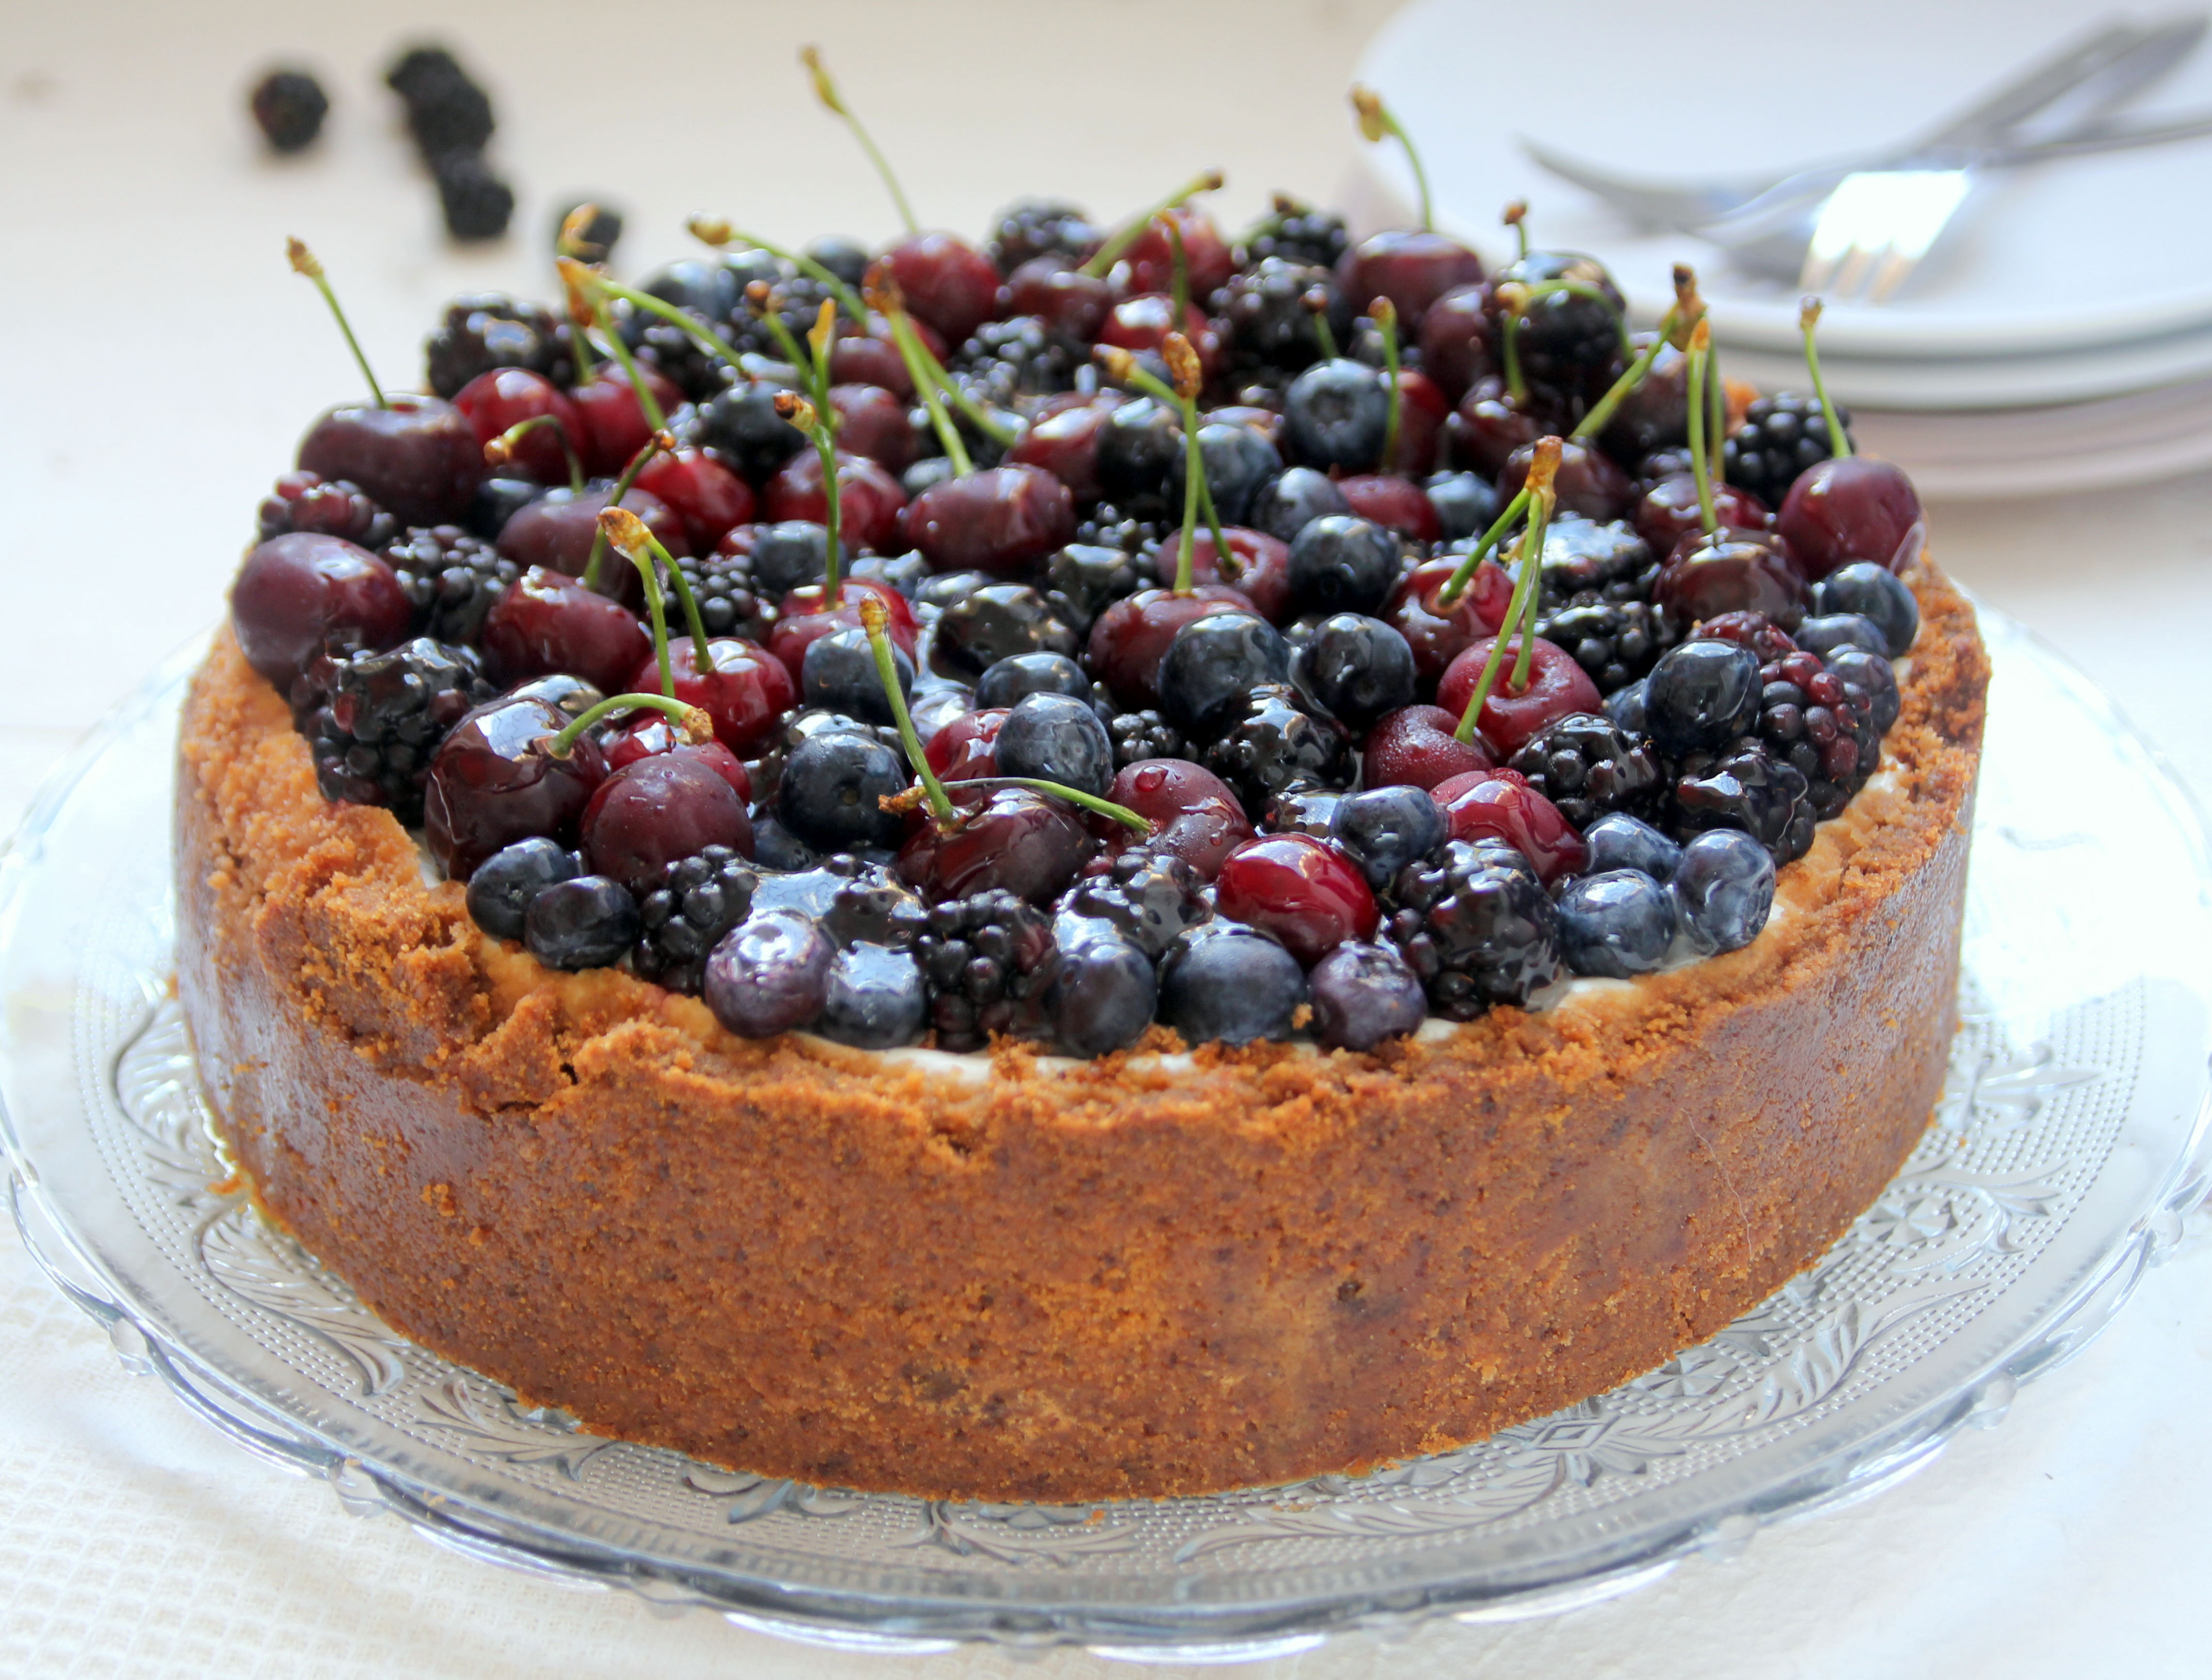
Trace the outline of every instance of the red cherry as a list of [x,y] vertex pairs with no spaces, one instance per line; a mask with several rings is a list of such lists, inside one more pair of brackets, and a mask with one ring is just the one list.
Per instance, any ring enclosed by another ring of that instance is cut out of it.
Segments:
[[[830,346],[830,373],[833,383],[863,383],[881,385],[903,399],[915,395],[911,377],[885,318],[872,314],[865,331],[841,317],[838,337]],[[919,320],[911,322],[925,348],[942,363],[947,352],[943,338],[932,328]]]
[[[896,552],[898,514],[906,501],[898,481],[872,458],[840,451],[836,458],[842,540],[855,549]],[[825,524],[828,507],[819,452],[808,447],[793,455],[772,477],[765,490],[763,516],[769,523],[795,519]]]
[[1066,486],[1042,467],[1015,465],[981,470],[932,486],[917,496],[907,512],[906,531],[909,541],[937,573],[979,570],[999,575],[1014,574],[1069,543],[1076,531],[1073,500]]
[[1455,288],[1481,283],[1485,277],[1483,264],[1476,253],[1443,234],[1425,230],[1402,229],[1377,233],[1345,253],[1338,264],[1346,290],[1361,310],[1376,295],[1389,297],[1399,313],[1402,331],[1417,333],[1431,305]]
[[950,719],[929,739],[924,755],[933,773],[948,784],[1000,775],[995,755],[995,739],[1010,710],[1000,707],[967,713]]
[[1065,485],[1076,502],[1096,501],[1102,493],[1097,470],[1098,432],[1109,415],[1126,400],[1117,392],[1102,391],[1090,397],[1070,394],[1048,399],[1005,458],[1007,464],[1040,467],[1050,472]]
[[1220,585],[1200,585],[1187,595],[1164,589],[1143,591],[1111,603],[1093,624],[1088,644],[1088,664],[1094,675],[1106,684],[1115,706],[1127,711],[1158,704],[1158,670],[1174,634],[1193,619],[1220,612],[1254,611],[1251,601],[1234,590]]
[[1442,539],[1442,524],[1425,491],[1405,477],[1392,474],[1353,475],[1337,482],[1353,513],[1419,542],[1432,543]]
[[1512,578],[1491,559],[1481,562],[1461,594],[1447,607],[1437,597],[1462,562],[1457,557],[1445,556],[1420,564],[1395,585],[1380,616],[1404,635],[1414,652],[1417,674],[1425,684],[1438,680],[1453,659],[1471,643],[1495,634],[1503,624],[1513,590]]
[[602,742],[610,769],[617,770],[655,755],[674,754],[702,761],[729,784],[741,799],[750,804],[752,797],[752,780],[743,761],[717,739],[697,743],[688,741],[665,713],[642,709]]
[[1709,539],[1701,531],[1685,536],[1662,566],[1653,587],[1652,600],[1680,624],[1692,625],[1723,614],[1742,611],[1761,612],[1787,630],[1802,620],[1809,597],[1806,582],[1794,564],[1787,544],[1775,533],[1723,529]]
[[1196,303],[1188,305],[1179,321],[1170,296],[1162,293],[1143,293],[1117,302],[1099,331],[1098,342],[1133,352],[1160,352],[1170,331],[1181,331],[1199,355],[1205,375],[1210,379],[1219,371],[1224,355],[1219,337]]
[[392,569],[382,558],[337,537],[292,531],[260,543],[249,554],[232,588],[233,630],[241,651],[252,668],[283,692],[323,651],[326,637],[337,636],[375,651],[393,646],[407,636],[413,614]]
[[1401,426],[1394,470],[1408,476],[1421,477],[1435,469],[1452,406],[1437,383],[1420,369],[1401,369],[1397,378],[1401,399]]
[[1917,559],[1924,537],[1924,513],[1915,488],[1903,470],[1887,462],[1856,455],[1820,462],[1800,475],[1786,495],[1776,521],[1777,530],[1788,540],[1806,576],[1818,579],[1852,561],[1867,560],[1899,572]]
[[1387,714],[1372,728],[1362,749],[1362,783],[1370,788],[1400,785],[1431,789],[1455,777],[1493,767],[1494,757],[1481,738],[1462,743],[1455,737],[1459,717],[1437,707],[1416,705]]
[[658,455],[642,469],[635,482],[637,488],[659,499],[680,517],[692,554],[708,553],[730,530],[754,520],[757,506],[751,487],[711,450],[684,446],[671,453]]
[[640,759],[610,774],[593,792],[579,823],[583,848],[593,870],[618,881],[641,895],[659,883],[665,865],[714,845],[726,846],[750,858],[754,838],[745,802],[713,767],[689,755],[663,753]]
[[[668,645],[674,678],[675,699],[706,711],[714,722],[716,738],[741,757],[757,751],[798,697],[794,679],[783,663],[754,643],[740,638],[713,638],[707,646],[712,672],[702,675],[696,667],[690,636],[672,637]],[[659,661],[649,658],[630,676],[626,692],[659,692]]]
[[[1568,652],[1540,637],[1534,640],[1527,686],[1516,693],[1510,688],[1521,644],[1517,634],[1508,642],[1505,655],[1477,720],[1477,729],[1501,756],[1510,756],[1547,724],[1571,713],[1602,712],[1602,699],[1589,676]],[[1472,644],[1455,658],[1438,685],[1438,706],[1455,719],[1464,715],[1496,638]]]
[[1486,283],[1456,286],[1437,299],[1421,318],[1419,336],[1423,369],[1449,403],[1455,403],[1479,380],[1498,371],[1489,312],[1490,289]]
[[1516,451],[1533,444],[1546,433],[1568,429],[1550,424],[1551,417],[1533,403],[1518,400],[1510,395],[1500,376],[1482,377],[1467,391],[1447,422],[1445,432],[1453,464],[1494,478]]
[[470,510],[477,486],[487,475],[481,444],[468,421],[447,403],[433,397],[399,393],[389,396],[387,407],[348,403],[326,411],[302,439],[295,464],[329,481],[349,480],[405,525],[429,526],[461,521]]
[[1235,270],[1235,258],[1218,227],[1203,210],[1181,204],[1157,215],[1122,253],[1116,271],[1126,266],[1126,293],[1171,291],[1175,254],[1163,222],[1172,221],[1183,242],[1190,298],[1201,301],[1229,280]]
[[1036,316],[1058,337],[1081,343],[1094,342],[1113,302],[1113,291],[1106,281],[1081,273],[1065,256],[1048,255],[1022,264],[1010,275],[1003,296],[1009,314]]
[[994,889],[1008,890],[1034,903],[1046,903],[1072,884],[1097,847],[1091,835],[1066,804],[1026,788],[1002,788],[991,791],[980,804],[963,809],[950,823],[926,818],[902,847],[895,864],[900,876],[933,903]]
[[1374,895],[1359,870],[1335,847],[1307,834],[1288,833],[1261,836],[1239,846],[1223,861],[1216,879],[1217,907],[1221,914],[1273,935],[1308,967],[1346,940],[1371,938],[1380,918]]
[[[1631,517],[1638,534],[1656,555],[1669,555],[1686,535],[1704,531],[1695,475],[1686,470],[1668,474],[1649,488],[1638,501]],[[1722,527],[1763,531],[1772,521],[1765,504],[1751,493],[1732,485],[1717,483],[1712,487],[1717,519]]]
[[1133,844],[1183,858],[1205,879],[1212,879],[1230,853],[1255,834],[1236,794],[1221,779],[1196,764],[1182,759],[1139,760],[1120,771],[1106,796],[1154,824],[1150,836],[1139,836],[1124,825],[1103,817],[1093,818],[1093,828],[1104,840],[1103,863]]
[[921,443],[911,424],[908,405],[890,390],[876,384],[840,384],[832,385],[829,397],[836,418],[839,446],[851,453],[874,460],[893,474],[902,472],[917,457]]
[[[1196,531],[1193,542],[1193,572],[1195,584],[1226,586],[1243,597],[1260,616],[1279,624],[1287,614],[1290,603],[1289,545],[1273,535],[1244,527],[1229,526],[1224,528],[1237,576],[1232,579],[1218,575],[1215,547],[1211,529]],[[1156,571],[1163,584],[1173,584],[1182,538],[1179,528],[1163,537],[1155,559]]]
[[994,264],[960,240],[941,233],[925,233],[908,235],[888,248],[884,255],[911,315],[938,331],[946,343],[957,346],[997,312],[1000,277]]
[[[637,616],[617,601],[590,590],[564,573],[533,567],[501,594],[488,613],[479,639],[489,676],[505,688],[540,676],[575,675],[607,694],[627,691],[629,676],[652,652],[652,635]],[[658,692],[657,671],[648,691]]]
[[560,423],[558,434],[553,427],[537,427],[521,439],[511,458],[515,467],[544,484],[566,484],[569,479],[568,457],[562,439],[581,456],[581,419],[569,397],[544,375],[524,368],[502,367],[491,369],[470,381],[453,398],[453,407],[467,420],[481,445],[487,444],[521,422],[549,415]]
[[[611,485],[576,493],[565,488],[553,489],[517,511],[502,528],[495,545],[500,555],[525,567],[539,567],[579,578],[585,570],[598,529],[598,515],[609,504]],[[693,552],[685,524],[676,512],[651,493],[634,488],[623,498],[623,506],[643,521],[653,536],[678,557]],[[600,562],[600,590],[635,610],[643,604],[642,583],[635,567],[611,551]]]
[[1495,839],[1511,846],[1527,857],[1547,887],[1561,876],[1580,872],[1589,858],[1584,840],[1547,798],[1529,787],[1524,777],[1511,769],[1495,769],[1455,777],[1431,791],[1444,811],[1451,838],[1462,840]]
[[608,772],[599,746],[588,735],[577,739],[566,757],[555,758],[549,749],[571,719],[557,707],[542,700],[507,698],[472,711],[446,738],[431,759],[425,791],[424,844],[451,879],[465,880],[484,860],[516,840],[543,836],[572,846],[584,808]]
[[[587,473],[602,476],[617,475],[649,439],[653,429],[626,374],[617,362],[603,363],[590,378],[574,386],[569,395],[580,420],[582,435],[574,440]],[[682,391],[664,375],[653,369],[641,367],[641,373],[664,415],[682,405]]]
[[868,579],[846,579],[841,585],[841,604],[834,609],[825,605],[823,585],[807,585],[789,591],[780,603],[777,620],[769,634],[769,651],[784,665],[794,683],[800,680],[805,651],[814,641],[842,628],[861,628],[854,591],[866,591],[885,603],[890,615],[886,632],[893,643],[911,658],[915,655],[917,628],[909,603],[896,590]]
[[[1571,438],[1564,440],[1554,483],[1559,510],[1602,523],[1620,518],[1636,501],[1634,488],[1623,470],[1592,445]],[[1518,494],[1524,485],[1535,446],[1530,444],[1516,449],[1498,472],[1497,488],[1501,505]]]

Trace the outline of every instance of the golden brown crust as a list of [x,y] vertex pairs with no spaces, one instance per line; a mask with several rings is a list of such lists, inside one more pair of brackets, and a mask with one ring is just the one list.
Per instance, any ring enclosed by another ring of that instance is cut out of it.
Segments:
[[1057,1500],[1188,1493],[1340,1471],[1464,1442],[1603,1390],[1711,1333],[1813,1260],[1881,1190],[1928,1122],[1951,1036],[1966,848],[1988,668],[1966,605],[1932,570],[1916,580],[1925,619],[1881,778],[1784,876],[1775,920],[1747,949],[1532,1015],[1511,1009],[1374,1057],[1270,1045],[1054,1066],[1006,1049],[981,1078],[791,1038],[756,1044],[722,1033],[702,1005],[611,971],[560,977],[477,933],[455,886],[424,887],[413,845],[386,812],[325,804],[282,702],[222,636],[194,683],[184,720],[177,813],[181,992],[212,1096],[261,1204],[405,1334],[609,1433],[762,1473],[931,1495]]

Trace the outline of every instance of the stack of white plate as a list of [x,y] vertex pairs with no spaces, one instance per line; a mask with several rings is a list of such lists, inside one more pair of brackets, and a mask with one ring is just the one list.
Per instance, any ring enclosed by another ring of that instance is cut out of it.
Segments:
[[[1875,149],[1923,129],[2109,13],[2078,0],[2010,0],[2002,13],[1899,0],[1793,4],[1782,0],[1707,0],[1688,11],[1655,10],[1639,0],[1572,0],[1552,8],[1505,9],[1485,0],[1415,0],[1376,37],[1358,68],[1413,133],[1430,173],[1438,222],[1501,261],[1512,247],[1498,213],[1510,199],[1526,198],[1538,245],[1589,252],[1607,264],[1644,324],[1671,301],[1671,264],[1697,267],[1727,373],[1767,389],[1806,387],[1794,288],[1741,274],[1696,238],[1644,229],[1528,161],[1517,142],[1526,135],[1589,161],[1644,178],[1748,175]],[[1885,305],[1832,302],[1820,326],[1823,373],[1864,449],[1899,462],[1934,496],[2011,496],[2142,481],[2212,464],[2212,138],[1990,173],[1922,268]],[[1413,178],[1395,146],[1367,148],[1351,196],[1356,221],[1403,223],[1413,203]],[[2122,114],[2145,122],[2212,107],[2212,46],[2208,45]]]

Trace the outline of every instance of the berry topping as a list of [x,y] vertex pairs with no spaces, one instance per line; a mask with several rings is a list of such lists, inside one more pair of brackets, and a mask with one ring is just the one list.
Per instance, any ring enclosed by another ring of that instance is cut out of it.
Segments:
[[652,890],[671,863],[717,846],[749,857],[752,848],[752,830],[744,800],[715,768],[684,752],[673,750],[639,759],[610,774],[596,789],[580,822],[582,848],[594,871],[619,881],[638,894]]
[[1611,813],[1600,817],[1584,830],[1583,837],[1589,850],[1587,870],[1593,874],[1621,870],[1637,870],[1662,882],[1671,880],[1680,857],[1682,846],[1644,820],[1622,813]]
[[1064,949],[1047,998],[1047,1010],[1060,1047],[1069,1055],[1094,1058],[1131,1046],[1150,1028],[1157,1004],[1158,981],[1152,959],[1127,942],[1109,937],[1092,937]]
[[1345,854],[1323,840],[1296,833],[1262,835],[1237,848],[1224,860],[1215,882],[1218,913],[1271,935],[1309,967],[1346,940],[1371,937],[1379,919],[1373,894],[1357,867]]
[[1416,694],[1417,676],[1413,652],[1399,632],[1378,620],[1345,611],[1316,623],[1297,649],[1293,661],[1297,682],[1334,717],[1357,732],[1366,732],[1385,715],[1409,707]]
[[389,807],[404,824],[420,821],[422,788],[433,753],[451,729],[490,692],[470,653],[422,637],[388,652],[362,652],[321,658],[311,667],[310,679],[326,698],[309,725],[318,785],[326,799]]
[[1557,911],[1526,858],[1506,845],[1455,842],[1439,859],[1415,864],[1401,873],[1393,889],[1399,907],[1388,923],[1388,932],[1425,988],[1433,1011],[1455,1022],[1471,1020],[1492,1004],[1525,1004],[1534,993],[1561,979],[1564,968]]
[[1496,760],[1482,740],[1460,741],[1455,733],[1460,719],[1440,707],[1416,705],[1385,715],[1369,733],[1363,749],[1363,777],[1369,787],[1408,786],[1426,791],[1462,774],[1492,770]]
[[1587,849],[1580,836],[1549,799],[1530,787],[1519,773],[1507,768],[1455,777],[1432,790],[1432,797],[1443,811],[1451,840],[1457,841],[1494,840],[1515,849],[1548,885],[1585,867]]
[[1730,828],[1699,834],[1685,846],[1670,884],[1678,903],[1682,930],[1697,949],[1708,954],[1738,949],[1755,938],[1769,918],[1775,887],[1775,864],[1766,850],[1749,836]]
[[666,864],[658,881],[637,899],[641,932],[632,955],[638,974],[674,991],[696,994],[702,987],[707,958],[717,944],[747,916],[759,876],[738,851],[726,846],[709,845],[695,854]]
[[1046,997],[1056,977],[1060,955],[1048,918],[1016,894],[994,889],[933,906],[913,951],[929,988],[928,1019],[942,1050],[978,1049],[993,1035],[1036,1037],[1044,1029]]
[[1686,642],[1661,658],[1650,674],[1644,694],[1644,725],[1658,749],[1672,757],[1716,747],[1746,733],[1756,725],[1762,688],[1759,658],[1749,650],[1726,641],[1704,639]]
[[1170,948],[1160,969],[1158,1009],[1161,1020],[1193,1046],[1217,1040],[1237,1046],[1258,1040],[1289,1039],[1297,1031],[1302,1012],[1310,1007],[1308,982],[1300,963],[1284,947],[1256,931],[1232,922],[1213,922],[1187,932]]
[[1722,827],[1741,830],[1765,847],[1778,865],[1802,856],[1810,846],[1816,813],[1805,775],[1784,759],[1777,758],[1758,737],[1747,737],[1717,750],[1692,753],[1682,760],[1674,791],[1677,832],[1685,837]]
[[767,910],[750,915],[713,949],[706,966],[702,991],[709,1009],[724,1028],[745,1038],[763,1038],[812,1026],[824,1009],[836,948],[811,919],[791,910]]
[[1115,771],[1113,745],[1106,728],[1089,702],[1061,694],[1034,693],[1012,706],[994,738],[994,755],[1002,775],[1048,780],[1081,791],[1103,796],[1113,783]]
[[807,845],[824,852],[897,846],[907,826],[900,815],[882,809],[880,800],[904,792],[909,779],[896,752],[874,737],[840,732],[812,735],[791,752],[783,767],[776,792],[776,814],[784,827]]
[[978,677],[974,694],[975,705],[982,708],[1011,707],[1030,694],[1046,694],[1067,696],[1088,701],[1091,696],[1091,685],[1075,660],[1057,651],[1016,653],[995,661]]
[[1872,622],[1882,635],[1884,645],[1873,650],[1899,658],[1910,650],[1920,628],[1917,603],[1909,587],[1889,567],[1868,561],[1854,561],[1836,568],[1813,586],[1813,610],[1826,614],[1857,614]]
[[350,482],[328,482],[313,472],[294,471],[278,476],[270,495],[264,500],[258,512],[258,537],[262,542],[292,531],[338,537],[366,549],[380,549],[398,531],[397,522]]
[[231,617],[240,649],[254,669],[285,693],[327,645],[376,651],[390,647],[408,634],[412,610],[390,565],[341,537],[292,532],[262,543],[249,554],[232,588]]
[[1320,363],[1301,373],[1290,385],[1285,397],[1285,440],[1289,455],[1310,468],[1354,473],[1369,472],[1382,464],[1391,404],[1381,373],[1362,362],[1338,358]]
[[1154,832],[1140,842],[1132,842],[1125,830],[1109,833],[1109,856],[1135,843],[1149,852],[1181,858],[1205,881],[1212,881],[1226,855],[1255,834],[1242,803],[1226,783],[1208,770],[1182,758],[1139,761],[1124,767],[1115,777],[1107,798],[1151,822]]
[[1419,1029],[1427,1012],[1427,999],[1419,977],[1395,944],[1352,940],[1335,947],[1314,967],[1309,977],[1315,1035],[1328,1047],[1368,1052],[1389,1039],[1409,1034]]
[[532,897],[525,918],[524,941],[532,955],[546,967],[573,971],[617,963],[637,941],[641,923],[635,899],[625,887],[601,875],[583,875],[549,886]]
[[1194,618],[1176,633],[1161,662],[1158,682],[1163,713],[1191,739],[1209,739],[1218,734],[1247,692],[1264,683],[1282,683],[1289,676],[1290,648],[1281,634],[1258,616],[1239,613]]
[[1233,789],[1247,810],[1265,809],[1277,794],[1293,789],[1347,786],[1357,767],[1351,739],[1341,725],[1318,714],[1296,688],[1286,683],[1267,683],[1241,692],[1216,719],[1204,755],[1204,764]]
[[[1521,652],[1521,637],[1507,640],[1498,679],[1484,698],[1475,724],[1482,737],[1502,754],[1511,755],[1554,720],[1570,714],[1600,711],[1602,697],[1581,665],[1561,647],[1540,637],[1533,639],[1526,684],[1516,688],[1511,676]],[[1439,707],[1455,716],[1462,716],[1474,696],[1497,639],[1488,638],[1470,645],[1452,661],[1438,685]]]
[[1527,742],[1510,760],[1510,767],[1523,775],[1531,789],[1547,797],[1573,827],[1584,831],[1600,816],[1616,811],[1647,817],[1657,814],[1668,791],[1664,768],[1647,742],[1626,732],[1603,716],[1574,713],[1551,723]]
[[465,901],[472,919],[485,931],[502,939],[521,940],[530,902],[545,888],[574,878],[584,871],[576,853],[550,839],[534,836],[507,846],[483,864],[468,880]]
[[432,760],[424,791],[423,841],[449,878],[466,881],[483,861],[518,840],[540,836],[573,845],[582,811],[606,772],[604,758],[590,735],[575,740],[564,754],[553,751],[556,742],[573,721],[563,711],[544,700],[507,698],[477,708],[446,737]]
[[1014,465],[994,468],[956,478],[923,492],[908,508],[905,526],[908,538],[937,572],[979,570],[1002,575],[1023,570],[1070,542],[1076,533],[1073,500],[1066,485],[1041,467]]
[[1584,876],[1566,882],[1558,901],[1561,945],[1569,967],[1576,974],[1626,979],[1656,971],[1664,964],[1677,929],[1676,901],[1669,891],[1651,876],[1625,868]]

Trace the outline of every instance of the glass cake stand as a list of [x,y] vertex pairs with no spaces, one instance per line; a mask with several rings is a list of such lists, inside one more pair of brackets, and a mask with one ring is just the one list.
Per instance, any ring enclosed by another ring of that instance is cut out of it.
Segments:
[[[185,1405],[260,1458],[329,1482],[349,1512],[394,1512],[426,1537],[477,1559],[716,1612],[751,1629],[843,1647],[922,1654],[964,1641],[1084,1645],[1103,1656],[1228,1661],[1307,1649],[1332,1631],[1449,1614],[1476,1622],[1557,1612],[1650,1583],[1694,1553],[1733,1550],[1759,1527],[1865,1496],[1918,1468],[1965,1422],[2001,1417],[2020,1383],[2069,1357],[2109,1319],[2203,1195],[2209,1007],[2201,953],[2212,947],[2205,843],[2185,795],[2085,682],[2014,625],[1984,614],[1996,671],[1976,829],[1966,937],[1964,1020],[1936,1122],[1890,1187],[1819,1265],[1714,1337],[1612,1392],[1471,1446],[1380,1471],[1198,1498],[1061,1507],[928,1501],[738,1475],[662,1451],[599,1439],[399,1338],[228,1187],[173,999],[168,826],[177,707],[197,650],[160,671],[48,784],[0,869],[0,1087],[15,1214],[32,1252],[136,1368],[157,1373]],[[2099,769],[2095,799],[2079,798],[2082,766]],[[2069,766],[2063,801],[2048,767]]]

